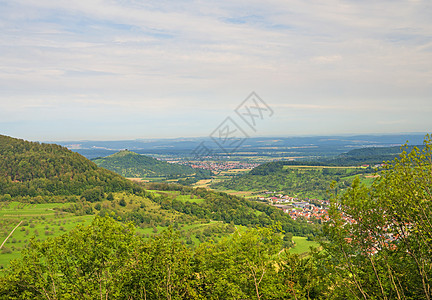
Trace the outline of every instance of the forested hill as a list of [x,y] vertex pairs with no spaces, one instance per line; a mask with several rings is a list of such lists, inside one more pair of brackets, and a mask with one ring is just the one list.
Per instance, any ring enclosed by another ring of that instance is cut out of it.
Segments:
[[416,147],[423,150],[424,146],[422,145],[409,145],[411,146],[406,146],[406,148],[398,146],[388,147],[369,147],[357,149],[354,149],[346,153],[344,153],[333,159],[327,162],[334,165],[347,165],[370,164],[374,164],[392,160],[399,156],[403,150],[410,152]]
[[158,160],[149,156],[141,155],[131,151],[123,150],[107,157],[94,159],[93,161],[99,166],[115,172],[125,177],[176,177],[196,174],[197,170],[191,167],[178,164],[170,163]]
[[407,146],[377,147],[369,147],[354,149],[332,158],[323,158],[316,160],[311,160],[307,161],[303,160],[295,161],[283,161],[279,162],[279,166],[288,165],[300,165],[323,166],[357,166],[365,164],[379,164],[388,161],[392,161],[402,153],[402,151],[411,152],[415,147],[421,150],[424,149],[424,145],[409,145]]
[[61,146],[53,144],[42,144],[35,142],[31,142],[2,135],[0,135],[0,194],[8,194],[12,196],[63,195],[81,195],[83,191],[96,187],[101,187],[105,192],[118,191],[133,188],[133,184],[120,176],[112,172],[99,167],[95,164],[84,157]]

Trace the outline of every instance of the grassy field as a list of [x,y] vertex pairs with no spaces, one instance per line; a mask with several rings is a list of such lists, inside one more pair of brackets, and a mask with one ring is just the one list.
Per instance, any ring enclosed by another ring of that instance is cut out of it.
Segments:
[[186,195],[178,195],[175,199],[183,202],[187,202],[200,203],[206,200],[199,198],[194,197],[196,196]]
[[54,208],[59,206],[59,204],[51,204],[53,203],[45,204],[28,204],[16,202],[12,202],[7,204],[2,203],[0,207],[0,217],[14,217],[14,216],[18,217],[23,215],[30,216],[33,214],[38,215],[51,215],[56,213],[53,210]]
[[55,209],[69,206],[70,204],[57,203],[43,204],[25,204],[16,202],[12,202],[7,204],[3,203],[0,208],[0,243],[1,245],[16,225],[23,221],[6,242],[0,252],[0,271],[8,265],[10,260],[18,257],[20,252],[29,242],[33,237],[37,240],[43,240],[49,237],[53,237],[61,235],[70,230],[79,224],[89,224],[93,218],[93,215],[79,216],[69,213],[61,212]]
[[192,186],[197,187],[203,187],[211,189],[209,186],[210,186],[210,184],[218,182],[232,178],[232,177],[237,175],[246,173],[250,171],[252,169],[228,169],[230,170],[221,171],[210,179],[200,180]]
[[193,187],[199,187],[208,188],[209,184],[211,183],[211,179],[204,179],[200,180],[194,184],[193,183]]
[[361,183],[362,183],[369,187],[371,186],[373,182],[376,178],[376,176],[369,174],[366,175],[362,174],[360,175],[355,175],[343,177],[341,177],[341,180],[352,180],[356,177],[359,177]]
[[150,190],[146,190],[154,193],[158,193],[183,202],[187,202],[200,203],[204,201],[206,200],[196,197],[198,196],[184,195],[180,195],[182,194],[178,191],[164,191]]
[[294,236],[292,239],[295,244],[295,246],[289,249],[289,252],[293,254],[300,254],[305,253],[310,251],[310,247],[319,247],[319,243],[312,241],[307,241],[307,239],[306,237]]

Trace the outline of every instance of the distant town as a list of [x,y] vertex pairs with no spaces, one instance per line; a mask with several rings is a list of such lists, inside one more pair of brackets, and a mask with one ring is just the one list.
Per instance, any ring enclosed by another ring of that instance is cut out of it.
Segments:
[[210,170],[216,172],[235,169],[252,169],[260,165],[260,163],[250,163],[238,161],[202,161],[182,162],[178,162],[178,163],[190,166],[194,168],[198,168]]
[[282,210],[289,215],[294,221],[300,218],[304,218],[308,223],[317,223],[321,224],[329,219],[328,214],[328,210],[330,203],[328,200],[312,199],[299,200],[298,198],[272,192],[265,192],[272,195],[268,197],[258,197],[257,200],[261,201],[265,201],[269,204],[274,206]]

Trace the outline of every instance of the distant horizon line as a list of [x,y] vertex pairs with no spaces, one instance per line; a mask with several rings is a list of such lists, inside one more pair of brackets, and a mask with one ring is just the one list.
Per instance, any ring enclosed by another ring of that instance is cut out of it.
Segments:
[[[288,135],[266,135],[252,136],[247,139],[268,138],[297,138],[320,137],[345,137],[368,136],[386,136],[409,135],[423,135],[432,134],[432,130],[430,133],[425,131],[426,132],[407,132],[385,133],[346,133],[324,134],[310,134]],[[144,137],[138,138],[132,138],[126,139],[122,138],[118,139],[69,139],[35,140],[30,140],[32,141],[48,143],[55,142],[107,142],[130,141],[142,141],[165,140],[183,140],[181,139],[190,140],[195,140],[211,138],[208,136],[195,136],[191,137],[179,136],[180,137],[175,137],[145,138]]]

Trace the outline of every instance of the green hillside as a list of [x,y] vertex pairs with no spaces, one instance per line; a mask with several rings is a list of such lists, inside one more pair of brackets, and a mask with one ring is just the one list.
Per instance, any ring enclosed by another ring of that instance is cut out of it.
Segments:
[[46,144],[21,140],[2,135],[0,135],[0,194],[4,198],[20,196],[29,196],[33,197],[38,196],[61,195],[80,195],[86,190],[99,187],[105,192],[109,192],[120,191],[134,188],[133,183],[110,171],[99,167],[94,163],[84,157],[61,146],[53,144]]
[[239,175],[224,181],[212,183],[211,188],[222,190],[253,191],[279,191],[289,195],[306,198],[328,199],[330,195],[329,191],[331,183],[335,181],[334,188],[340,191],[348,188],[351,184],[354,178],[358,175],[364,180],[366,179],[365,175],[373,173],[373,169],[369,168],[334,166],[321,166],[291,165],[284,162],[269,162],[261,165],[253,169],[248,173]]
[[201,170],[197,170],[188,166],[160,161],[154,158],[147,156],[138,154],[134,152],[126,150],[124,150],[103,158],[97,158],[93,160],[97,165],[117,173],[125,177],[139,178],[148,177],[157,177],[176,178],[184,176],[191,176],[197,173],[208,173],[207,176],[211,176],[208,171]]

